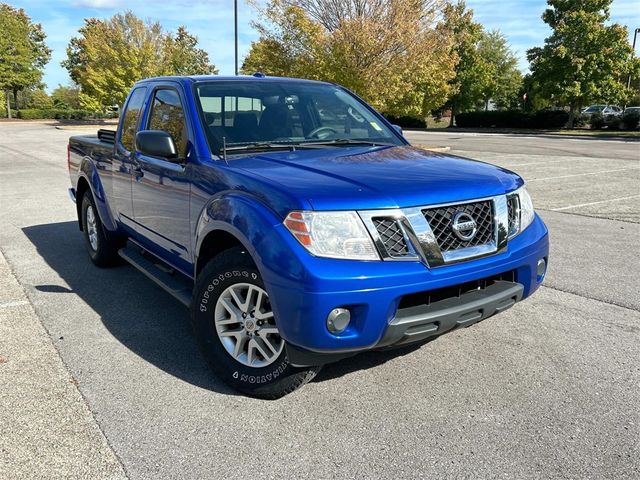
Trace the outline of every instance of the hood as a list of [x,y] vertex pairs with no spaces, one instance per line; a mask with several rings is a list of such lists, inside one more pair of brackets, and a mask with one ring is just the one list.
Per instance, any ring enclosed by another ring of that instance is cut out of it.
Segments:
[[307,201],[317,210],[357,210],[408,207],[461,201],[503,194],[514,190],[523,184],[523,180],[511,171],[481,162],[450,155],[441,154],[408,146],[392,147],[355,147],[268,153],[231,160],[230,165],[248,175],[261,177],[270,183],[280,185],[288,194]]

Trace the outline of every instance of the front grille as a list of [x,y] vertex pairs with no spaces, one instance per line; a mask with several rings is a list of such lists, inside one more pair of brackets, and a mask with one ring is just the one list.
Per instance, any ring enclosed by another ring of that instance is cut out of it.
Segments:
[[[493,202],[489,200],[486,201],[441,207],[423,210],[422,212],[430,226],[442,253],[454,250],[488,244],[494,240],[494,223]],[[452,225],[454,216],[460,212],[466,213],[476,221],[477,229],[475,236],[469,240],[462,240],[455,235]]]
[[374,218],[373,221],[374,225],[387,252],[390,257],[399,257],[406,256],[409,252],[407,244],[403,234],[398,224],[397,220],[389,218]]
[[507,197],[508,215],[508,225],[509,237],[517,233],[519,229],[519,211],[520,207],[518,194]]

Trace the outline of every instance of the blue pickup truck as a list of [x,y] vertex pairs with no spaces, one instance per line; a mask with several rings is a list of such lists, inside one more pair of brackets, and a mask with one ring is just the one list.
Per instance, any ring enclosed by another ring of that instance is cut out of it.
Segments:
[[259,74],[248,77],[203,76],[151,78],[135,84],[124,105],[117,131],[100,129],[97,136],[74,136],[68,143],[68,164],[80,228],[91,260],[100,267],[116,265],[124,259],[190,308],[192,325],[200,349],[216,374],[234,388],[253,397],[279,398],[311,380],[323,365],[350,357],[360,352],[423,342],[455,328],[466,327],[502,311],[532,294],[544,279],[548,256],[548,232],[535,210],[521,177],[510,171],[481,162],[411,147],[398,129],[358,97],[339,85],[296,79],[272,78]]

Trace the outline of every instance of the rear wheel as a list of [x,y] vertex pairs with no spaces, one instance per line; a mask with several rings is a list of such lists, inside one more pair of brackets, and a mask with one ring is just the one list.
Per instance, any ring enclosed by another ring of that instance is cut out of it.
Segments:
[[118,249],[122,247],[124,243],[120,238],[114,237],[105,233],[104,229],[95,205],[91,192],[87,190],[82,199],[81,209],[83,233],[87,250],[91,259],[94,264],[100,267],[109,267],[119,264]]
[[236,390],[257,398],[276,399],[292,392],[312,379],[321,367],[296,368],[290,364],[286,352],[285,343],[279,333],[276,320],[262,278],[248,255],[238,247],[222,253],[207,264],[199,275],[194,290],[194,295],[191,308],[193,327],[201,351],[219,378]]

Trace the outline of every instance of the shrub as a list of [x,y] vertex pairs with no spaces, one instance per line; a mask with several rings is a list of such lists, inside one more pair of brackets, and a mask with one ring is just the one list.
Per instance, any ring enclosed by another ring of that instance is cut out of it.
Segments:
[[592,129],[602,129],[605,125],[605,121],[603,116],[601,112],[592,113],[589,121],[591,130]]
[[567,123],[569,119],[569,113],[562,110],[540,110],[535,112],[533,116],[531,128],[550,129],[554,129],[563,128]]
[[396,116],[385,114],[384,113],[384,117],[391,123],[399,126],[403,128],[426,128],[427,125],[424,119],[408,116]]
[[530,126],[532,116],[527,113],[519,111],[508,110],[506,111],[476,111],[463,113],[456,115],[456,122],[457,126],[467,128],[489,127],[502,128],[526,128]]
[[[6,105],[5,107],[4,104],[1,106],[0,107],[0,118],[7,118],[7,116]],[[17,118],[17,111],[13,109],[11,109],[12,118],[14,119]]]
[[87,110],[71,109],[57,109],[53,108],[51,109],[25,109],[17,112],[17,117],[25,120],[44,119],[72,119],[76,120],[93,119],[108,118],[106,114],[99,113]]
[[640,126],[640,110],[632,110],[628,111],[625,111],[622,117],[622,128],[626,130],[637,130]]
[[542,110],[531,113],[515,110],[507,110],[503,111],[482,111],[468,112],[456,115],[456,122],[457,126],[467,128],[491,127],[498,128],[521,128],[544,129],[555,129],[564,127],[568,121],[569,115],[567,112],[560,110]]

